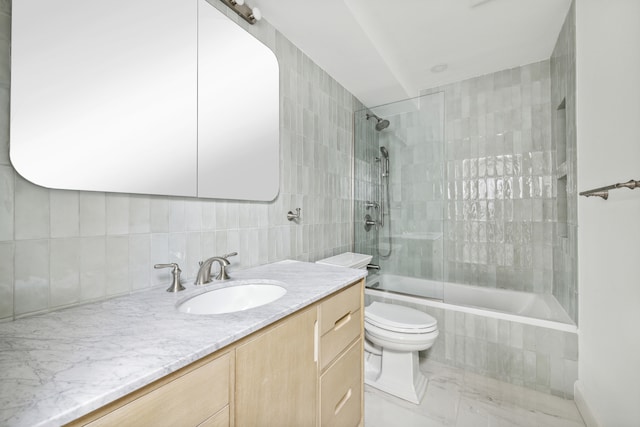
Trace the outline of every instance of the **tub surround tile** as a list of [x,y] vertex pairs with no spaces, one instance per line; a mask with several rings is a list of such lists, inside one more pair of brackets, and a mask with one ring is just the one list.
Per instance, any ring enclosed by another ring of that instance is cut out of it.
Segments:
[[[276,302],[238,314],[217,315],[221,322],[211,322],[211,316],[194,316],[175,311],[175,301],[212,289],[227,286],[233,282],[216,283],[199,290],[189,285],[189,290],[176,295],[165,292],[164,286],[118,298],[0,324],[0,336],[4,349],[0,358],[0,371],[17,373],[14,377],[4,379],[0,384],[0,398],[4,403],[0,409],[0,424],[18,426],[43,426],[64,424],[209,354],[363,277],[366,271],[290,261],[284,261],[233,273],[235,280],[255,278],[277,280],[289,291]],[[29,329],[28,337],[23,334]]]
[[[431,349],[420,353],[421,360],[440,362],[516,385],[525,386],[535,390],[573,399],[573,384],[577,379],[577,339],[577,332],[566,332],[540,326],[536,326],[475,314],[422,305],[406,301],[401,301],[375,294],[367,294],[367,303],[378,301],[407,306],[440,317],[439,326],[440,335]],[[485,328],[484,334],[480,331]]]

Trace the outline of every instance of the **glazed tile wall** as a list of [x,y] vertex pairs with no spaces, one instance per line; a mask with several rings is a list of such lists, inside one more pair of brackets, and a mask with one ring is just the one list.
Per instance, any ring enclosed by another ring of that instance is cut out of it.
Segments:
[[550,61],[551,81],[551,110],[553,145],[557,152],[556,159],[557,170],[556,179],[558,186],[558,231],[553,249],[553,294],[574,321],[578,322],[577,244],[577,187],[576,182],[577,172],[576,103],[575,5],[573,2],[560,33]]
[[443,91],[445,95],[445,190],[444,225],[445,281],[542,293],[551,293],[553,277],[553,250],[556,216],[556,193],[554,153],[551,137],[550,61],[536,63],[498,72],[424,91],[424,94]]
[[366,302],[379,301],[408,306],[425,312],[437,319],[440,334],[431,349],[420,353],[420,357],[440,362],[482,375],[543,392],[568,398],[573,398],[574,383],[578,377],[578,338],[577,333],[566,332],[452,310],[431,307],[367,295]]
[[[0,0],[0,318],[4,320],[130,292],[170,282],[168,272],[151,268],[157,262],[179,262],[185,278],[194,277],[199,261],[206,257],[233,251],[239,251],[238,257],[231,259],[233,270],[289,258],[311,261],[351,249],[352,230],[351,187],[352,112],[363,107],[356,99],[264,20],[251,27],[218,2],[212,3],[276,52],[280,66],[281,160],[280,194],[273,202],[267,203],[54,190],[38,187],[22,179],[12,168],[9,159],[10,27],[11,0]],[[286,212],[297,207],[302,207],[302,221],[298,224],[286,220]]]

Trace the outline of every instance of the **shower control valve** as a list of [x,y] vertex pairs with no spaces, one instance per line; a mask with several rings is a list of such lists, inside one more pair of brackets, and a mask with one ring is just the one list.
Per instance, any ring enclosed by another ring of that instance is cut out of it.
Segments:
[[365,208],[369,209],[370,208],[379,209],[379,205],[377,202],[367,201],[364,204]]

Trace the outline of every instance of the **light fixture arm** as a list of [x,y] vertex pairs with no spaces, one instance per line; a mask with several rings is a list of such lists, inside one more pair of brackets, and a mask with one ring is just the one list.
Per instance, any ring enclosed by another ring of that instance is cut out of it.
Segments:
[[239,16],[249,23],[253,25],[257,21],[261,20],[262,16],[261,11],[256,7],[252,8],[245,4],[245,0],[219,0],[222,2],[232,10]]

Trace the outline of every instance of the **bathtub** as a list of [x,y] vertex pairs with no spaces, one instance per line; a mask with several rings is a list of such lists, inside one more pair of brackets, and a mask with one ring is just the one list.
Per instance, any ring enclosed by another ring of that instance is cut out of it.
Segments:
[[367,278],[367,290],[370,295],[374,292],[383,292],[395,294],[394,299],[409,302],[416,302],[423,305],[476,314],[538,326],[542,326],[567,332],[576,332],[577,328],[571,319],[553,296],[501,289],[480,287],[462,284],[446,283],[430,280],[387,274],[371,275]]
[[426,312],[437,319],[440,335],[431,349],[420,354],[421,360],[432,360],[503,381],[567,398],[573,398],[573,387],[578,375],[578,329],[553,296],[506,290],[447,283],[386,274],[368,276],[365,293],[365,305],[377,301],[408,306]]

